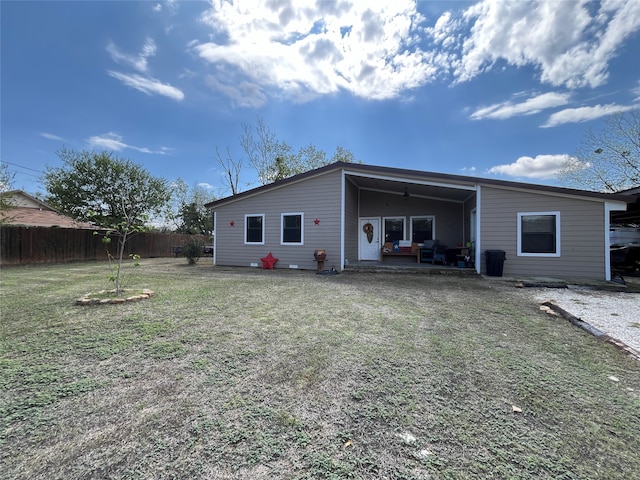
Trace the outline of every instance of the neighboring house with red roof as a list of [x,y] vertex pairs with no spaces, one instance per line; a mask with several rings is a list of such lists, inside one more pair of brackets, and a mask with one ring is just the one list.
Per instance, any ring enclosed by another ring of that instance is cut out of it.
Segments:
[[7,196],[7,203],[13,207],[0,214],[0,222],[4,225],[34,227],[67,228],[72,229],[96,229],[95,225],[85,222],[80,222],[61,214],[44,202],[20,190],[14,190],[2,194]]

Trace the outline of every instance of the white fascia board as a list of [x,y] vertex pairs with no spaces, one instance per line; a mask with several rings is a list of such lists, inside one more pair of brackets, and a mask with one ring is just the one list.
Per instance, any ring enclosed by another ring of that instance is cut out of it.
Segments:
[[481,187],[479,184],[476,195],[476,243],[474,247],[475,249],[475,265],[477,274],[481,274],[481,250],[482,246],[481,223],[482,204],[481,197]]
[[611,245],[610,238],[611,216],[612,211],[625,211],[627,207],[626,203],[621,207],[620,202],[605,202],[604,209],[604,241],[605,249],[604,247],[605,269],[605,281],[611,281],[611,262],[610,251]]
[[362,177],[383,180],[401,182],[406,182],[421,185],[434,186],[454,189],[474,191],[477,189],[475,184],[473,185],[462,185],[458,184],[434,181],[429,181],[417,179],[410,177],[402,177],[388,176],[349,171],[350,170],[343,170],[346,175]]
[[346,222],[345,218],[346,214],[346,178],[344,168],[341,174],[341,195],[340,228],[340,268],[343,272],[345,265],[345,226]]
[[605,204],[605,212],[618,211],[625,211],[627,210],[627,206],[628,204],[624,202],[606,201]]

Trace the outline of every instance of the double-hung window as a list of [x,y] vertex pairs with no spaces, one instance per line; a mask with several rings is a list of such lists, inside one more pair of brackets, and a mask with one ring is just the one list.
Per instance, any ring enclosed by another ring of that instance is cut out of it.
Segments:
[[281,213],[281,245],[304,245],[304,213]]
[[264,245],[265,229],[265,214],[254,214],[252,215],[245,215],[245,244],[255,244]]
[[432,216],[418,216],[414,217],[411,217],[411,241],[417,243],[423,243],[426,241],[434,239],[434,223],[435,218]]
[[535,256],[556,257],[560,257],[560,212],[523,212],[518,214],[518,256]]
[[394,217],[392,218],[384,218],[384,228],[385,242],[393,242],[397,241],[404,240],[405,228],[405,217]]

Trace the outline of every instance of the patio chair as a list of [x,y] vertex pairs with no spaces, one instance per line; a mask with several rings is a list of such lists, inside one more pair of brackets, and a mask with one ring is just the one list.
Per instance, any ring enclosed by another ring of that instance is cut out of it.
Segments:
[[431,262],[433,265],[437,262],[442,262],[442,264],[446,264],[446,245],[441,245],[438,240],[429,240],[424,242],[424,246],[420,248],[420,262],[423,263]]

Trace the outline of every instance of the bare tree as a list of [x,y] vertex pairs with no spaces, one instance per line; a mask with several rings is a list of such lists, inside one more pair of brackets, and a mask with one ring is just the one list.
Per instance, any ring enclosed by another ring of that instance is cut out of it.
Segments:
[[[276,134],[265,123],[262,117],[258,116],[255,131],[251,125],[243,123],[240,144],[249,162],[258,175],[258,181],[264,185],[338,161],[349,162],[354,162],[354,155],[348,149],[338,146],[333,156],[328,160],[326,153],[310,144],[301,148],[296,152],[286,142],[278,140]],[[226,184],[234,195],[238,193],[238,187],[240,172],[243,166],[242,160],[234,160],[227,146],[225,158],[216,147],[216,161],[224,171]]]
[[570,185],[597,191],[616,192],[640,185],[640,111],[636,109],[610,116],[602,131],[596,132],[589,131],[579,149],[576,158],[569,159],[559,174],[560,178]]
[[232,195],[239,193],[238,186],[240,174],[243,166],[243,159],[234,160],[230,153],[229,147],[226,147],[226,156],[224,159],[220,153],[218,147],[216,147],[216,153],[215,157],[216,161],[224,171],[224,180],[226,185],[230,188]]
[[291,147],[284,142],[278,140],[274,132],[267,126],[266,126],[262,117],[258,117],[256,129],[257,138],[253,136],[253,131],[250,125],[242,123],[243,132],[240,138],[240,143],[247,156],[252,166],[257,172],[260,183],[264,185],[287,177],[293,174],[298,173],[297,162]]

